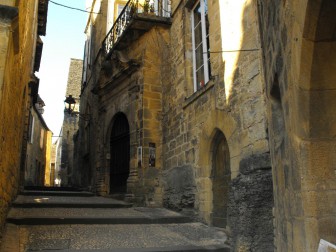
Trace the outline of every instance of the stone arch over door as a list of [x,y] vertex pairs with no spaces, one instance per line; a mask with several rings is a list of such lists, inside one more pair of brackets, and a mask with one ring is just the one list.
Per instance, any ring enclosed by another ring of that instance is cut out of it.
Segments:
[[336,222],[335,218],[336,208],[329,205],[336,201],[336,182],[335,167],[336,157],[335,153],[336,147],[336,36],[336,2],[332,0],[308,0],[303,32],[299,80],[295,92],[295,97],[298,102],[296,125],[296,132],[299,137],[299,155],[301,162],[301,176],[297,179],[300,180],[302,204],[304,211],[304,225],[305,239],[299,238],[307,244],[305,251],[316,251],[320,237],[336,244]]
[[334,98],[336,94],[336,17],[336,1],[332,0],[319,0],[321,1],[308,0],[307,9],[304,26],[301,56],[301,64],[299,84],[299,97],[305,107],[303,111],[301,119],[306,126],[306,130],[303,134],[303,138],[318,139],[336,139],[336,103]]
[[126,115],[122,113],[117,113],[113,119],[113,123],[110,138],[110,193],[126,193],[127,189],[127,181],[129,176],[130,170],[130,135],[129,124]]
[[227,218],[227,212],[229,200],[229,195],[231,176],[229,147],[226,139],[223,133],[219,130],[217,130],[213,139],[211,150],[212,167],[211,174],[213,202],[213,206],[212,210],[211,219],[212,225],[219,227],[226,228],[228,223]]

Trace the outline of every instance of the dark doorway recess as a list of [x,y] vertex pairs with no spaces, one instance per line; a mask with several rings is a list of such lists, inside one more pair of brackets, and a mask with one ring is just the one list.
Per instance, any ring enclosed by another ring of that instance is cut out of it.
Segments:
[[111,156],[110,169],[110,193],[125,193],[127,190],[127,180],[129,176],[130,149],[130,141],[129,126],[128,121],[126,117],[123,113],[118,113],[115,117],[111,133],[110,144],[110,152]]
[[230,183],[231,179],[230,162],[229,146],[224,135],[221,131],[217,131],[217,132],[214,138],[212,150],[212,177],[213,204],[212,221],[212,225],[219,227],[226,228],[227,224],[227,213],[229,198]]

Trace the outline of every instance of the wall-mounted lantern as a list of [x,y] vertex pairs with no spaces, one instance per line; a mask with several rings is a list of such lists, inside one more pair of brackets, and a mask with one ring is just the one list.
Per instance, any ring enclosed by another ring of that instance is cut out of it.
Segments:
[[74,110],[76,102],[74,98],[73,99],[72,95],[68,95],[70,96],[66,97],[65,102],[64,100],[65,106],[65,111],[69,113],[70,115]]

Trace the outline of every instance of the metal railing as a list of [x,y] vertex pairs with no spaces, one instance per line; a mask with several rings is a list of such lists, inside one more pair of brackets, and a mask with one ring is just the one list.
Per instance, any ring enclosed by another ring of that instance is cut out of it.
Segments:
[[114,23],[112,27],[104,39],[102,45],[103,50],[105,54],[108,54],[118,40],[126,29],[134,17],[136,15],[140,13],[144,14],[153,15],[161,17],[171,17],[171,0],[129,0]]

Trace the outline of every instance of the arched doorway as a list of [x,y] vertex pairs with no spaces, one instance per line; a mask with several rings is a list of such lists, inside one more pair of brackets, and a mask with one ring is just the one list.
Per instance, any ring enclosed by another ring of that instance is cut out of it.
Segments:
[[226,228],[227,226],[227,212],[229,197],[230,183],[231,179],[230,162],[230,158],[229,149],[226,138],[222,132],[218,131],[215,135],[213,142],[212,149],[212,169],[211,176],[212,182],[213,204],[213,209],[211,218],[212,220],[212,225],[219,227]]
[[110,193],[125,193],[127,189],[127,180],[129,176],[130,149],[130,141],[129,126],[128,121],[125,115],[119,112],[115,117],[111,133],[110,142],[110,152],[111,156],[110,165]]

